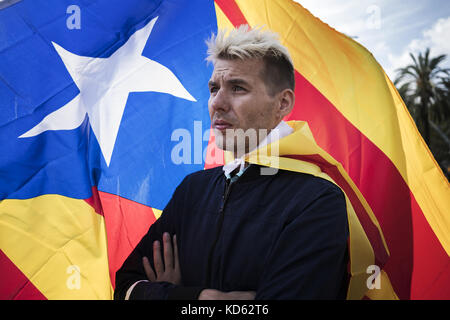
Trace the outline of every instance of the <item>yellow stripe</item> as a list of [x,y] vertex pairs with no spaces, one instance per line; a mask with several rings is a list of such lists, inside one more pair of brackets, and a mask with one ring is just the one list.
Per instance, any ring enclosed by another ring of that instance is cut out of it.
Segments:
[[111,299],[113,293],[109,275],[106,238],[104,218],[98,214],[84,201],[56,195],[46,195],[26,200],[4,200],[0,202],[0,247],[7,256],[48,299]]
[[155,208],[152,208],[155,218],[157,219],[161,216],[162,212],[163,211]]
[[216,3],[214,3],[215,5],[216,15],[218,28],[221,29],[225,29],[230,30],[234,28],[233,24],[232,24],[220,8]]
[[290,50],[296,70],[300,73],[332,103],[335,107],[391,160],[409,186],[426,218],[445,250],[450,256],[450,216],[448,212],[450,201],[450,188],[448,182],[420,136],[403,103],[380,66],[369,52],[361,45],[323,23],[298,4],[290,1],[235,0],[251,26],[264,25],[280,34],[282,42]]
[[391,283],[388,276],[384,270],[381,270],[380,275],[380,286],[378,289],[376,288],[371,289],[366,292],[366,296],[372,300],[400,300],[394,291]]

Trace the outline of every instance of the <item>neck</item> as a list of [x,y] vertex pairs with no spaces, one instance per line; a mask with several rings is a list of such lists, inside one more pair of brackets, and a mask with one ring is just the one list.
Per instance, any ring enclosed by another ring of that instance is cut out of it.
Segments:
[[[256,140],[259,142],[256,146],[250,144],[250,139],[245,139],[245,144],[244,148],[237,148],[233,151],[234,159],[242,158],[242,157],[251,152],[263,146],[268,143],[273,142],[269,140],[268,140],[271,133],[279,124],[278,125],[271,129],[267,129],[267,133],[260,135],[260,132],[258,132]],[[280,137],[277,135],[278,136],[274,139],[276,140]]]

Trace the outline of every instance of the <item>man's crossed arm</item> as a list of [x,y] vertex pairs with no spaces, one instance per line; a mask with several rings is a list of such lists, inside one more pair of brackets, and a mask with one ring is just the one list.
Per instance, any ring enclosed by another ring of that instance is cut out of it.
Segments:
[[[164,261],[161,252],[161,244],[157,240],[153,242],[153,259],[155,271],[153,270],[147,257],[144,256],[142,260],[144,269],[147,277],[150,282],[168,282],[177,285],[182,285],[181,273],[178,255],[178,249],[176,235],[171,238],[169,233],[165,232],[163,235],[163,249]],[[213,289],[202,289],[198,298],[200,300],[253,300],[255,296],[255,291],[238,291],[224,292]]]

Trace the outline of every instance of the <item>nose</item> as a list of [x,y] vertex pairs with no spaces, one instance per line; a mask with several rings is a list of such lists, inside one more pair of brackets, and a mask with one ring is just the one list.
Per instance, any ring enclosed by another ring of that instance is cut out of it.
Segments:
[[209,101],[209,105],[210,111],[226,113],[230,108],[230,102],[225,90],[221,89],[220,89],[211,95]]

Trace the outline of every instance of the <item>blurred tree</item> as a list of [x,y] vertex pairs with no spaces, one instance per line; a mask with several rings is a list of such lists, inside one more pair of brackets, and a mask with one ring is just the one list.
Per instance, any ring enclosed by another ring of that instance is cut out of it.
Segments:
[[444,117],[439,103],[436,103],[439,93],[438,83],[442,82],[443,77],[449,78],[450,69],[440,67],[439,64],[446,59],[446,55],[441,55],[430,59],[430,50],[428,47],[424,54],[419,53],[417,57],[410,53],[413,63],[403,68],[397,69],[398,75],[394,83],[399,86],[399,91],[410,110],[411,114],[415,120],[418,127],[422,134],[426,143],[430,145],[430,119],[440,119]]
[[413,63],[403,68],[397,70],[398,74],[395,83],[400,94],[404,101],[425,141],[448,178],[450,166],[450,69],[440,67],[440,64],[446,59],[446,55],[441,55],[430,59],[430,50],[426,49],[424,53],[420,53],[416,56],[410,54]]
[[436,102],[433,109],[437,111],[430,114],[430,126],[437,135],[436,139],[431,138],[431,143],[430,148],[434,155],[446,174],[448,179],[450,176],[450,105],[450,78],[449,76],[441,78],[440,86],[437,86],[437,93]]

